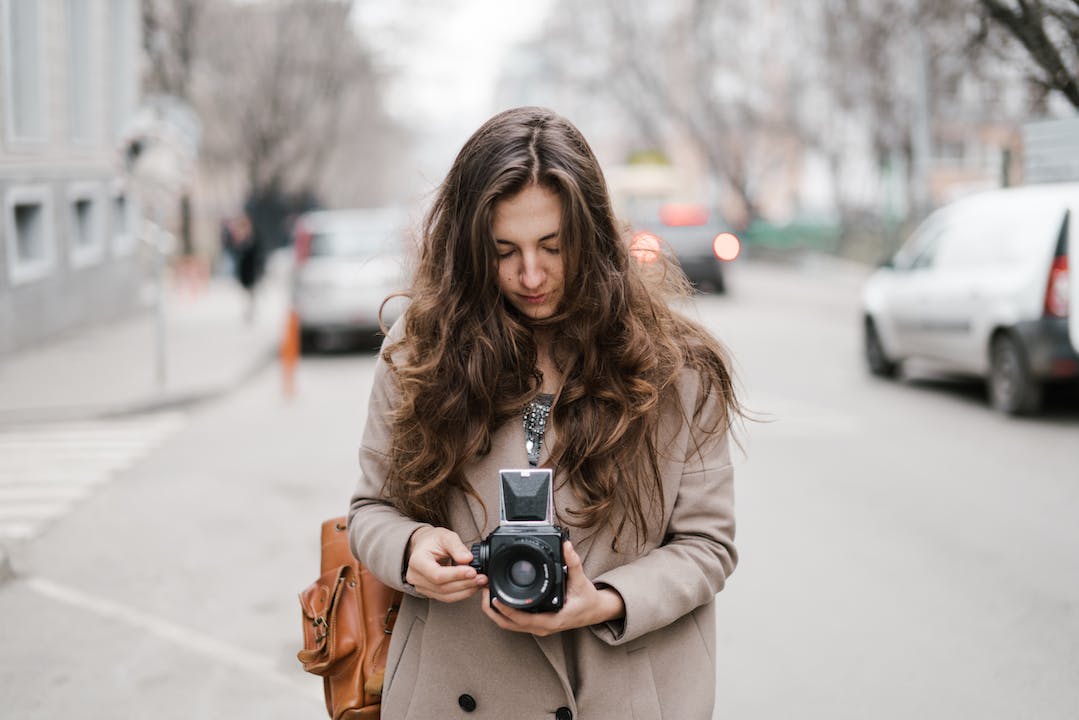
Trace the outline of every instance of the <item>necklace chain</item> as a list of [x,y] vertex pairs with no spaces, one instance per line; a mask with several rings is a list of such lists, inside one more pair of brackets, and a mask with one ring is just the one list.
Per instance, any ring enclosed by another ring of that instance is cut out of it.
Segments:
[[523,421],[525,436],[525,445],[530,465],[537,467],[548,417],[550,413],[552,397],[546,396],[541,396],[537,399],[529,402],[525,409]]

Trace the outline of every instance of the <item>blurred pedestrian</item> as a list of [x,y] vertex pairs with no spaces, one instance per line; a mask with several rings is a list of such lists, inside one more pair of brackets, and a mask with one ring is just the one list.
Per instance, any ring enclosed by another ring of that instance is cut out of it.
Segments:
[[247,297],[244,313],[245,321],[249,323],[254,320],[256,287],[261,275],[263,263],[263,251],[262,244],[253,224],[245,213],[227,220],[222,226],[222,245],[231,257],[235,277],[244,290]]
[[[674,272],[644,275],[615,219],[599,163],[577,128],[545,108],[517,108],[494,116],[465,143],[441,186],[423,227],[421,254],[405,316],[390,330],[377,365],[360,455],[361,474],[348,517],[353,553],[384,582],[406,592],[392,637],[382,701],[382,718],[457,716],[457,707],[477,718],[711,718],[715,683],[715,597],[736,565],[729,430],[740,410],[724,348],[708,332],[670,307],[667,294],[685,287]],[[499,525],[500,468],[552,468],[557,519],[570,538],[561,545],[568,574],[564,604],[555,612],[527,612],[490,597],[493,579],[471,567],[471,546]]]

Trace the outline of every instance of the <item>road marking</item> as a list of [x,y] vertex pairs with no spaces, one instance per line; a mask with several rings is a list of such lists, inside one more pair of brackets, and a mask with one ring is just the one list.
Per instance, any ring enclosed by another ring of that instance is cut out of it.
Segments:
[[25,483],[20,485],[13,484],[8,486],[0,485],[0,509],[4,508],[8,503],[12,503],[51,498],[59,498],[73,500],[82,499],[88,492],[85,488],[73,486],[47,487],[39,487]]
[[31,486],[42,487],[47,484],[54,484],[64,486],[92,486],[109,480],[109,473],[82,469],[44,468],[46,469],[24,469],[17,471],[0,470],[0,488],[9,487]]
[[164,412],[126,419],[27,426],[0,430],[0,539],[25,540],[38,536],[55,518],[68,512],[93,489],[102,485],[133,465],[154,447],[186,423],[186,414],[179,412]]
[[50,501],[40,501],[3,503],[0,507],[0,522],[10,519],[31,521],[51,518],[65,511],[69,503],[67,498],[61,498]]
[[289,689],[302,696],[317,700],[323,700],[322,683],[313,678],[288,675],[277,670],[274,662],[269,658],[202,633],[105,598],[95,596],[41,577],[28,577],[24,581],[29,588],[40,595],[78,609],[142,630],[174,645],[207,658],[216,663],[232,667]]
[[761,422],[746,423],[749,434],[773,437],[806,438],[821,437],[840,437],[858,435],[863,429],[858,417],[849,413],[785,397],[762,394],[757,394],[743,402]]
[[32,538],[37,528],[37,523],[17,522],[5,523],[3,525],[3,531],[1,537],[5,539],[16,540],[26,540]]

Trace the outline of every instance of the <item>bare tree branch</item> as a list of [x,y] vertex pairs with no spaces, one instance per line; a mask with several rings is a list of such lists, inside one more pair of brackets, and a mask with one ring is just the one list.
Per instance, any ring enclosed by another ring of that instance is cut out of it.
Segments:
[[1024,47],[1039,71],[1033,79],[1042,86],[1059,92],[1075,107],[1079,110],[1079,1],[1072,0],[1070,8],[1061,3],[1054,3],[1050,0],[1017,0],[1015,5],[997,0],[978,0],[987,16],[1002,27]]

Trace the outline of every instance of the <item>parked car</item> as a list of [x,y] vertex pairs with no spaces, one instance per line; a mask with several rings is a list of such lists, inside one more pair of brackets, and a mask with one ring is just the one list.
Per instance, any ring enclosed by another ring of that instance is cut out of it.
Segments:
[[300,324],[301,346],[305,349],[327,346],[350,338],[369,338],[380,330],[379,317],[388,328],[403,311],[403,299],[383,303],[390,294],[404,289],[407,280],[405,242],[406,215],[397,209],[358,209],[309,212],[301,216],[294,225],[295,263],[293,283],[293,300]]
[[737,257],[740,251],[740,242],[737,237],[716,213],[703,206],[671,203],[660,207],[656,217],[635,220],[632,224],[634,232],[633,243],[635,248],[644,248],[646,252],[636,252],[635,257],[647,259],[654,247],[669,247],[689,281],[700,290],[723,293],[727,290],[723,266]]
[[991,405],[1008,414],[1028,414],[1038,411],[1047,386],[1079,380],[1079,282],[1073,277],[1079,251],[1079,183],[1006,189],[970,196],[946,206],[929,216],[890,260],[869,278],[863,294],[865,359],[871,372],[879,376],[894,376],[903,361],[914,358],[928,360],[955,372],[986,378]]

